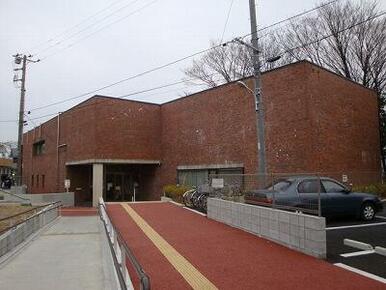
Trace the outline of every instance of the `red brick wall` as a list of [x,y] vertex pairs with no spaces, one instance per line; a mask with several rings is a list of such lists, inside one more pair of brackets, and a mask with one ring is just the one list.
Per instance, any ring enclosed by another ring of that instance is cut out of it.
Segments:
[[175,183],[176,177],[176,166],[181,165],[190,165],[236,163],[244,163],[245,173],[254,173],[256,166],[256,131],[253,95],[235,83],[184,98],[165,104],[161,107],[162,125],[162,146],[163,154],[161,170],[161,179],[162,185],[169,183]]
[[[160,106],[138,102],[133,102],[103,97],[94,97],[76,106],[60,115],[60,136],[59,145],[63,145],[59,148],[59,161],[57,151],[57,133],[58,119],[55,117],[41,126],[41,137],[39,128],[24,134],[23,173],[23,181],[28,187],[28,192],[38,193],[64,191],[64,180],[68,174],[65,164],[67,162],[91,159],[143,159],[160,160],[160,148],[157,143],[160,138]],[[32,156],[32,149],[33,143],[41,139],[46,141],[46,153],[40,156]],[[45,175],[45,186],[31,186],[31,174]]]
[[[62,114],[60,118],[60,144],[66,144],[59,149],[59,171],[57,171],[56,133],[57,129],[57,117],[41,125],[41,137],[39,128],[24,134],[23,172],[24,181],[32,192],[64,191],[63,180],[67,175],[65,162],[92,159],[131,159],[162,160],[162,165],[147,172],[144,177],[149,183],[142,189],[152,198],[157,198],[163,185],[175,182],[177,165],[188,165],[244,163],[244,173],[255,173],[257,168],[256,126],[253,95],[238,83],[231,83],[167,103],[160,106],[146,103],[113,99],[104,97],[94,97]],[[262,74],[262,90],[265,107],[267,166],[268,172],[286,173],[339,171],[338,179],[345,172],[350,178],[365,182],[375,180],[380,174],[379,140],[377,106],[375,93],[307,62],[300,62]],[[32,144],[40,138],[46,139],[46,154],[32,158]],[[45,175],[45,188],[30,188],[31,174]],[[252,80],[244,80],[248,87],[253,88]]]
[[[262,74],[262,90],[265,109],[265,126],[267,171],[271,173],[315,173],[319,172],[341,179],[343,174],[347,174],[350,180],[358,183],[379,181],[380,172],[378,123],[376,97],[374,92],[307,62],[300,62]],[[161,109],[162,123],[162,141],[163,157],[161,171],[161,185],[175,183],[177,165],[223,164],[231,162],[244,164],[245,173],[256,173],[257,161],[255,114],[252,94],[235,82],[162,105]],[[247,80],[248,87],[253,88],[253,82]]]
[[97,116],[96,123],[96,150],[94,158],[105,159],[137,159],[160,160],[161,156],[161,150],[159,143],[161,131],[160,116],[160,106],[156,105],[138,102],[132,102],[110,98],[104,98],[97,108],[95,112]]
[[[23,181],[28,187],[28,191],[34,193],[51,192],[55,192],[57,184],[56,185],[57,179],[56,146],[57,118],[54,118],[31,131],[23,135]],[[33,156],[33,144],[40,140],[45,140],[45,153],[38,156]],[[32,175],[34,175],[34,186],[32,186]],[[37,184],[37,176],[39,176],[39,184]],[[42,181],[44,174],[44,186]]]
[[274,173],[298,173],[309,172],[313,170],[313,161],[312,135],[315,130],[310,109],[310,102],[307,88],[309,80],[306,69],[307,63],[300,62],[262,74],[262,91],[265,108],[265,125],[267,168],[267,172]]
[[367,183],[379,181],[381,175],[380,160],[380,151],[377,97],[375,92],[308,63],[306,68],[309,78],[308,89],[312,104],[312,117],[317,129],[313,139],[316,164],[314,168],[341,180],[343,174],[348,176],[349,182],[360,183]]

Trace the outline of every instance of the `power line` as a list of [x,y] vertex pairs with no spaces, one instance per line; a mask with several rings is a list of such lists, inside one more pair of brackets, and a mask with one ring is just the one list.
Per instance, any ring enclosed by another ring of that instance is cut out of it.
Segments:
[[[305,15],[320,9],[324,7],[335,3],[342,0],[332,0],[334,1],[327,2],[316,7],[302,12],[294,15],[290,17],[286,18],[274,23],[257,30],[259,32],[261,32],[268,29],[286,22],[290,21],[294,19]],[[249,36],[252,34],[250,33],[247,34],[242,36],[239,38],[244,38]],[[260,38],[264,37],[269,34],[264,34],[263,36],[259,36],[259,38]]]
[[[211,47],[189,55],[168,63],[129,77],[94,90],[86,92],[76,96],[46,105],[30,109],[29,111],[34,111],[46,108],[60,104],[89,95],[122,83],[142,76],[180,62],[193,57],[209,51],[219,47],[223,44],[218,44],[218,45]],[[340,0],[334,0],[316,8],[300,13],[289,18],[288,19],[292,19],[298,17],[316,10],[328,5],[336,2]],[[285,19],[278,22],[262,28],[257,31],[261,31],[274,26],[287,20]],[[41,118],[48,116],[52,116],[54,114],[49,114],[51,115],[46,115]],[[243,37],[250,35],[249,33]],[[9,120],[4,122],[10,122]],[[229,43],[230,41],[225,42]]]
[[[162,88],[164,88],[176,85],[189,81],[196,80],[193,78],[189,79],[187,79],[155,87],[148,89],[137,91],[114,98],[114,99],[121,100],[125,99],[130,96],[136,95],[147,92],[158,90]],[[88,104],[84,104],[79,106],[78,105],[74,107],[69,109],[70,110],[76,110],[83,109],[90,106],[95,106],[93,105],[99,104],[105,101],[105,100],[101,99],[103,100],[98,100],[97,102]],[[29,117],[30,122],[31,121],[48,117],[55,116],[60,113],[63,113],[61,112],[54,112],[56,113],[52,113],[32,118]],[[221,75],[218,73],[214,73],[209,75],[210,76]],[[6,122],[13,122],[13,120],[9,120],[7,121],[3,121]],[[221,79],[216,79],[217,82]],[[201,84],[199,85],[203,85],[205,84]],[[161,92],[164,93],[166,92]]]
[[84,19],[78,23],[73,26],[70,27],[59,33],[47,40],[35,46],[30,49],[31,51],[47,43],[48,44],[56,39],[61,37],[62,36],[67,34],[71,31],[80,26],[84,23],[87,23],[87,21],[94,18],[98,15],[107,10],[111,7],[121,2],[125,1],[127,0],[119,0],[110,4],[104,8],[100,10],[88,17]]
[[[84,36],[70,44],[56,52],[46,56],[41,59],[44,60],[50,57],[70,48],[94,35],[99,32],[115,24],[124,20],[130,16],[131,16],[141,11],[157,2],[159,0],[154,0],[150,2],[137,9],[126,15],[110,23],[105,25],[93,32]],[[135,0],[134,2],[138,1],[139,0]]]
[[[120,12],[124,9],[139,1],[140,0],[135,0],[130,2],[122,7],[118,7],[120,8],[115,10],[111,13],[106,15],[102,18],[88,25],[80,30],[74,32],[59,40],[55,43],[55,45],[48,47],[47,48],[37,52],[34,54],[40,54],[47,51],[64,42],[90,29],[91,28],[95,27],[95,25],[107,19]],[[139,11],[140,10],[137,11],[137,10],[124,17],[125,18]],[[141,10],[144,8],[140,9]]]
[[[34,111],[49,107],[70,101],[76,99],[92,94],[111,87],[122,83],[142,76],[150,73],[156,71],[185,60],[198,55],[204,53],[213,49],[213,47],[206,49],[187,56],[181,58],[171,62],[156,67],[123,79],[119,81],[110,84],[97,89],[80,94],[80,95],[65,99],[61,101],[38,107],[30,109],[29,111]],[[220,45],[215,46],[218,47],[222,45]]]
[[[48,58],[66,50],[74,46],[80,42],[87,39],[93,35],[103,30],[112,25],[125,19],[129,16],[136,13],[157,1],[157,0],[147,4],[143,7],[121,18],[120,18],[113,22],[101,27],[101,28],[85,36],[61,49],[42,58],[43,61]],[[282,20],[258,30],[260,32],[267,29],[293,19],[304,15],[331,4],[341,0],[333,0],[309,10],[303,12]],[[233,3],[234,0],[232,2],[230,8],[228,12],[227,19],[225,24],[223,33],[221,39],[221,43],[223,38]],[[249,33],[240,38],[244,38],[250,35],[252,35]],[[49,47],[47,50],[51,49],[53,47]],[[139,1],[136,0],[132,2]],[[76,35],[80,33],[75,33]],[[267,35],[266,33],[263,37]],[[129,5],[123,6],[125,7]],[[82,29],[85,30],[87,29]]]
[[229,19],[232,8],[234,1],[235,0],[231,0],[231,1],[227,14],[226,19],[223,30],[221,37],[220,43],[221,41],[222,43],[223,39],[226,29]]
[[[328,38],[335,35],[333,34],[329,34],[317,39],[313,41],[311,41],[302,45],[291,48],[284,51],[280,54],[278,55],[284,55],[282,54],[288,53],[294,50],[322,41],[327,38]],[[341,33],[347,30],[351,29],[364,23],[380,17],[386,14],[386,10],[385,12],[379,14],[359,22],[355,24],[349,26],[334,33]],[[119,97],[123,98],[137,94],[154,90],[162,88],[167,87],[185,82],[186,80],[182,81],[180,81],[173,83],[164,85],[150,89],[143,90],[121,96]],[[57,113],[52,113],[54,114],[50,114],[43,116],[41,116],[33,119],[38,119],[43,118],[49,116],[55,115]],[[264,58],[265,61],[269,58]]]
[[[320,42],[328,38],[353,28],[380,17],[386,14],[386,11],[374,16],[373,16],[361,21],[351,25],[343,29],[339,30],[335,32],[321,37],[314,40],[298,46],[285,50],[277,55],[275,56],[281,56],[285,54],[304,47]],[[264,60],[271,58],[272,57],[268,57]]]

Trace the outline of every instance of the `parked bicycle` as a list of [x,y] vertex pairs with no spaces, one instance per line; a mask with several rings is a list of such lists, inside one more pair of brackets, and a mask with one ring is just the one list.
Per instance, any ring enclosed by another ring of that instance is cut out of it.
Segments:
[[208,186],[203,185],[193,189],[186,191],[183,195],[183,200],[184,204],[188,207],[194,208],[200,211],[205,212],[207,211],[207,199],[210,195],[210,191]]

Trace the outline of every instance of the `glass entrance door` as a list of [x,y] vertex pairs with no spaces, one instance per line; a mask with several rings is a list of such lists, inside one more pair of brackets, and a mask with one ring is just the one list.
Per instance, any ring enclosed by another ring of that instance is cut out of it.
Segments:
[[132,175],[125,173],[107,173],[106,176],[106,181],[105,185],[106,189],[106,201],[131,201],[132,197],[133,184],[133,180]]

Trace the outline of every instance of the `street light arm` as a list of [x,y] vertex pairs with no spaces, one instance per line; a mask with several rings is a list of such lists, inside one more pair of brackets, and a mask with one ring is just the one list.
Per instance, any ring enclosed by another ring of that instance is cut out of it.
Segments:
[[244,41],[243,40],[239,38],[236,38],[231,41],[233,42],[237,42],[251,49],[255,52],[257,53],[261,53],[261,51],[249,44]]
[[241,81],[237,81],[237,85],[238,84],[242,86],[246,89],[253,95],[255,95],[255,92],[250,88],[243,82]]

